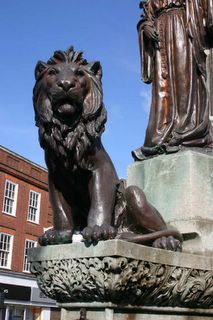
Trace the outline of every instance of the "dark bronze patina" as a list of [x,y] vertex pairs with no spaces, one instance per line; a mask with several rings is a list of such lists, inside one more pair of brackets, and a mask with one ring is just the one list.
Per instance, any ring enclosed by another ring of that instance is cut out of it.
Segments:
[[36,82],[33,94],[36,123],[39,129],[39,137],[41,146],[45,151],[45,157],[49,175],[49,194],[53,212],[53,229],[47,231],[39,239],[41,245],[54,244],[72,242],[72,237],[74,233],[80,232],[86,241],[91,242],[116,238],[125,239],[129,241],[151,245],[162,248],[174,250],[180,250],[181,244],[181,236],[177,231],[169,230],[157,210],[148,203],[144,194],[139,188],[132,186],[125,189],[125,183],[119,180],[113,165],[101,142],[101,135],[104,130],[104,125],[106,121],[106,111],[102,100],[103,96],[101,80],[102,70],[99,62],[88,63],[83,57],[81,52],[76,52],[71,48],[66,51],[56,51],[47,63],[38,62],[35,71]]
[[213,36],[213,0],[149,0],[140,2],[140,8],[143,9],[142,17],[138,25],[140,51],[142,67],[142,77],[145,83],[152,83],[152,100],[149,120],[145,139],[144,146],[134,151],[132,156],[137,160],[142,160],[147,157],[163,153],[171,153],[186,148],[201,148],[207,151],[211,151],[213,144],[213,139],[212,128],[209,119],[209,105],[206,87],[206,55],[204,50],[212,45],[210,40]]

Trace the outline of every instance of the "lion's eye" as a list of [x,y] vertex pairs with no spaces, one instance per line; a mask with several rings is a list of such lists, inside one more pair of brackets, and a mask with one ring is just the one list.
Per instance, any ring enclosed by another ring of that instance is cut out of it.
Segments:
[[76,75],[80,77],[84,76],[84,72],[81,70],[76,70],[75,72],[75,76]]
[[48,71],[48,75],[56,75],[56,73],[57,73],[55,69],[49,69]]

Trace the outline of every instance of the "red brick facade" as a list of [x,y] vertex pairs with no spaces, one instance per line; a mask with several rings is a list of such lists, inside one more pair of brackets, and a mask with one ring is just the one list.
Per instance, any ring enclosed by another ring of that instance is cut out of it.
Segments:
[[[11,271],[18,272],[23,272],[23,268],[25,244],[25,239],[30,240],[37,241],[38,236],[42,234],[44,229],[50,227],[52,224],[52,219],[51,210],[48,199],[47,171],[43,168],[0,146],[0,227],[0,232],[10,234],[14,236],[13,241],[13,246],[11,266]],[[3,207],[5,184],[6,179],[14,183],[18,184],[16,214],[14,217],[3,212]],[[40,194],[40,210],[38,223],[31,222],[27,220],[29,201],[29,196],[30,190]],[[4,271],[4,268],[0,268],[1,271]]]

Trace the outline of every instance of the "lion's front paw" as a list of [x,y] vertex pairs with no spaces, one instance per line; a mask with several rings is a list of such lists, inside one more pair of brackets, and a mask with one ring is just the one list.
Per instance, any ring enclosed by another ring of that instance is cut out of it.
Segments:
[[158,238],[158,239],[154,241],[152,246],[156,248],[168,250],[174,251],[178,251],[181,252],[182,250],[182,245],[180,241],[172,236],[168,236],[170,237],[164,237]]
[[38,241],[41,246],[52,245],[59,244],[63,244],[72,242],[72,232],[69,230],[61,231],[53,229],[48,229],[43,235],[39,237]]
[[96,225],[92,227],[89,226],[83,229],[85,230],[82,231],[82,235],[85,240],[91,242],[95,241],[96,242],[102,240],[114,239],[117,233],[116,229],[110,225],[104,224],[100,226]]

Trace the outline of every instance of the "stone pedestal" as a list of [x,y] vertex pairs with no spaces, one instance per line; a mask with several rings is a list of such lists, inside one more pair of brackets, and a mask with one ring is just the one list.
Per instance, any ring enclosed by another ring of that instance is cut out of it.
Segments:
[[117,305],[107,304],[99,304],[95,303],[93,304],[67,304],[66,307],[62,306],[61,316],[61,320],[79,320],[79,316],[81,308],[86,308],[87,312],[86,315],[86,319],[91,320],[213,320],[213,309],[204,310],[200,309],[189,309],[171,308],[149,307],[143,307],[139,308],[135,307],[126,307]]
[[56,300],[62,309],[62,320],[78,320],[80,308],[86,308],[88,312],[87,319],[91,320],[102,319],[111,320],[134,319],[201,319],[205,316],[210,318],[213,314],[213,258],[190,254],[179,253],[151,248],[119,240],[110,240],[86,247],[83,243],[78,243],[29,249],[29,259],[31,263],[31,272],[36,276],[38,284],[43,293],[49,297]]
[[213,156],[191,151],[185,151],[169,155],[163,155],[147,160],[141,162],[137,162],[129,166],[128,171],[128,185],[137,185],[144,191],[148,199],[159,211],[165,219],[167,223],[177,228],[183,234],[186,241],[184,243],[184,250],[188,252],[207,253],[213,251],[213,160]]

